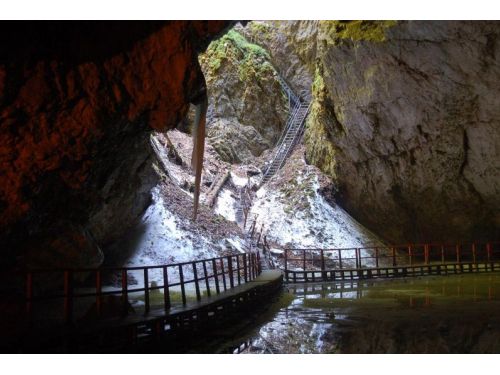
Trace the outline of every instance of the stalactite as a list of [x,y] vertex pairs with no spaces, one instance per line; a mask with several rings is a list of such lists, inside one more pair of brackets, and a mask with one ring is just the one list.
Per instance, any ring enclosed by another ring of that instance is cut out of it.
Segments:
[[193,134],[193,150],[191,162],[191,166],[194,171],[195,175],[194,204],[193,220],[196,220],[199,201],[201,179],[201,175],[203,167],[205,134],[206,116],[208,101],[205,90],[202,95],[194,103],[196,106],[196,113]]

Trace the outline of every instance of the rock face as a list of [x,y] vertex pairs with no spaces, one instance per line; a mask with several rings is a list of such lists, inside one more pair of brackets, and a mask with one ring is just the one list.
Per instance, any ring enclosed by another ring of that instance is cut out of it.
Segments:
[[29,259],[41,249],[45,239],[60,235],[61,241],[53,241],[43,251],[50,253],[65,252],[66,247],[57,245],[76,238],[74,252],[88,254],[90,245],[99,254],[98,244],[103,246],[120,236],[143,211],[150,202],[149,190],[156,183],[151,167],[151,156],[148,133],[151,128],[160,129],[172,128],[185,116],[191,100],[204,90],[204,79],[196,57],[210,41],[229,26],[229,22],[175,21],[169,22],[139,22],[11,23],[2,25],[0,61],[0,187],[2,262],[25,254]]
[[[346,210],[362,223],[391,242],[481,240],[498,238],[500,222],[500,158],[498,152],[500,145],[500,86],[500,22],[445,22],[413,21],[409,22],[321,21],[311,24],[297,22],[281,23],[267,34],[284,33],[283,42],[293,40],[298,35],[309,44],[299,43],[296,49],[290,41],[280,50],[295,51],[284,55],[295,55],[312,76],[314,101],[305,136],[307,159],[335,180],[338,190],[336,197]],[[279,50],[278,37],[272,36],[267,39],[272,51]],[[278,67],[285,64],[280,52],[274,52],[273,58]]]
[[243,28],[239,27],[230,31],[221,38],[211,43],[206,52],[200,56],[201,67],[206,76],[209,101],[207,124],[207,135],[209,141],[224,161],[235,163],[244,162],[261,155],[263,151],[274,146],[286,121],[288,106],[287,100],[282,93],[280,84],[276,77],[277,72],[270,62],[270,57],[268,51],[248,41],[238,32]]

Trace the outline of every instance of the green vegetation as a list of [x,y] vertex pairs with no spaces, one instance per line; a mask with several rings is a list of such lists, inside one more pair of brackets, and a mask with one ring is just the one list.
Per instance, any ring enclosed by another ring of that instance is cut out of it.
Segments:
[[331,141],[332,137],[337,133],[343,133],[343,130],[336,118],[329,94],[328,90],[325,84],[321,65],[317,65],[315,72],[312,88],[313,100],[310,113],[308,117],[305,135],[306,153],[306,158],[310,163],[315,165],[335,181],[336,177],[336,168],[335,149]]
[[386,30],[396,25],[397,21],[388,20],[390,21],[321,21],[320,26],[322,28],[325,39],[331,44],[341,44],[344,40],[361,41],[382,42],[386,40]]
[[268,60],[270,59],[268,52],[263,48],[255,44],[251,43],[242,35],[234,30],[230,30],[227,34],[210,44],[205,54],[200,57],[201,64],[205,69],[208,80],[212,79],[220,68],[225,59],[238,66],[239,79],[243,82],[252,79],[261,79],[265,74],[274,72],[274,69]]

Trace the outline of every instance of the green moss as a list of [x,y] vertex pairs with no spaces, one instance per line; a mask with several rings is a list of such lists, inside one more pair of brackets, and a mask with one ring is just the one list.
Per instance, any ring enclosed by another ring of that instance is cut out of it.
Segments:
[[227,34],[210,44],[206,52],[200,56],[200,62],[206,69],[207,80],[213,78],[222,65],[225,59],[237,64],[240,77],[242,81],[249,79],[258,79],[263,75],[264,71],[273,70],[272,66],[266,61],[270,58],[268,52],[263,48],[255,44],[251,43],[242,35],[234,30],[230,30]]
[[331,140],[334,136],[342,134],[344,130],[341,125],[337,120],[335,114],[324,79],[322,67],[319,63],[316,67],[312,88],[313,100],[310,113],[308,117],[305,135],[306,153],[306,158],[308,162],[315,165],[335,181],[336,177],[336,151]]
[[390,20],[386,21],[361,21],[321,21],[320,25],[326,40],[335,45],[340,44],[345,40],[360,41],[382,42],[386,40],[386,30],[396,25],[397,21]]

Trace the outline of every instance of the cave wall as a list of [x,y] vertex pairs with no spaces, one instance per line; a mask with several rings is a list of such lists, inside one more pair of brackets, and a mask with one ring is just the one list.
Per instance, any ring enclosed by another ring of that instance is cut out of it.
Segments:
[[[500,131],[500,22],[475,21],[270,21],[248,28],[259,44],[267,45],[279,70],[297,72],[296,79],[311,84],[313,95],[312,110],[308,120],[305,138],[307,160],[331,177],[337,188],[336,199],[356,219],[390,242],[427,241],[498,240],[500,223]],[[282,56],[290,56],[290,63]]]
[[204,90],[204,80],[196,55],[233,23],[225,21],[167,21],[162,22],[4,22],[0,24],[0,176],[0,240],[2,244],[1,261],[11,263],[15,261],[40,265],[43,259],[56,258],[59,265],[98,265],[102,259],[100,248],[123,234],[141,214],[149,202],[149,189],[156,182],[151,167],[151,153],[149,145],[149,130],[173,128],[186,114],[190,102]]

